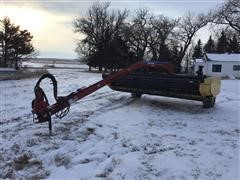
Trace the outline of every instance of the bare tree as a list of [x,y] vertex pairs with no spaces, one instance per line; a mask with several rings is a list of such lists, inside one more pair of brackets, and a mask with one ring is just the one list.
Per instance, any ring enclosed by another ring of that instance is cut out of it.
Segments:
[[128,44],[132,52],[134,52],[136,56],[140,59],[143,59],[147,49],[148,45],[148,41],[151,33],[151,29],[149,25],[149,21],[150,17],[149,11],[145,9],[139,9],[137,12],[136,16],[133,19],[132,23],[129,23],[128,26],[125,27],[125,41],[129,43]]
[[211,22],[215,24],[220,24],[229,26],[233,29],[239,34],[240,34],[240,1],[238,0],[229,0],[219,8],[215,10],[210,12],[209,15],[212,17]]
[[179,72],[181,65],[181,63],[189,47],[190,46],[195,34],[203,27],[206,26],[209,21],[209,18],[203,14],[194,15],[193,13],[189,12],[181,19],[178,28],[175,35],[179,42],[179,45],[181,49],[176,64],[177,67]]
[[75,32],[85,35],[84,39],[78,42],[76,51],[84,55],[87,60],[89,65],[98,66],[103,65],[110,62],[104,62],[104,58],[95,58],[96,52],[99,55],[104,53],[110,46],[112,42],[117,39],[121,36],[121,30],[125,20],[128,15],[127,10],[121,11],[109,11],[110,3],[96,3],[92,5],[89,9],[86,17],[77,17],[73,23]]
[[161,15],[157,17],[151,17],[150,22],[151,28],[151,32],[149,40],[149,48],[152,55],[152,59],[155,60],[160,60],[162,59],[169,60],[170,56],[170,52],[167,45],[170,41],[170,40],[173,36],[173,29],[178,25],[179,19],[172,19],[162,15]]
[[189,69],[192,74],[193,72],[191,71],[193,71],[192,67],[193,63],[194,59],[193,61],[194,46],[194,42],[191,42],[191,43],[188,49],[184,58],[184,62],[185,66],[184,64],[185,68],[184,71],[185,73],[189,73]]

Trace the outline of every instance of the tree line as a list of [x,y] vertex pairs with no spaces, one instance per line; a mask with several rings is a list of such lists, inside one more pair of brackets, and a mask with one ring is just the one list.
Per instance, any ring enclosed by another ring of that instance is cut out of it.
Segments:
[[219,54],[226,53],[240,53],[240,48],[239,41],[240,37],[236,35],[238,34],[232,33],[227,33],[225,30],[221,31],[220,35],[217,35],[216,38],[213,38],[212,35],[210,35],[208,40],[203,46],[201,39],[198,40],[196,45],[195,45],[192,57],[195,59],[197,58],[201,58],[204,56],[204,52],[207,53],[215,53]]
[[193,13],[189,13],[181,19],[174,19],[163,15],[155,16],[145,9],[139,9],[134,16],[131,21],[127,20],[130,11],[110,10],[110,3],[94,3],[89,9],[86,17],[80,17],[75,19],[74,26],[75,31],[85,35],[84,39],[78,42],[78,46],[76,50],[80,55],[84,55],[84,61],[90,66],[108,69],[119,69],[140,60],[169,61],[173,63],[180,72],[181,67],[181,63],[196,32],[208,23],[208,17],[202,14],[194,15]]
[[[211,11],[207,14],[196,14],[189,12],[183,17],[174,19],[163,15],[154,15],[146,9],[140,9],[134,14],[133,18],[129,19],[129,11],[111,10],[110,3],[95,3],[89,8],[86,17],[77,17],[74,21],[74,29],[76,33],[80,33],[85,35],[85,38],[78,42],[76,51],[82,58],[82,60],[90,66],[108,69],[118,69],[127,66],[132,63],[141,60],[167,61],[171,62],[175,65],[175,69],[179,72],[183,61],[188,61],[190,48],[192,44],[194,37],[198,31],[209,23],[215,26],[224,25],[233,29],[238,37],[240,33],[239,28],[240,27],[239,12],[240,5],[238,0],[229,0],[219,8]],[[224,42],[219,40],[220,46],[229,46]],[[220,49],[211,52],[222,52]],[[235,44],[236,37],[232,37]]]

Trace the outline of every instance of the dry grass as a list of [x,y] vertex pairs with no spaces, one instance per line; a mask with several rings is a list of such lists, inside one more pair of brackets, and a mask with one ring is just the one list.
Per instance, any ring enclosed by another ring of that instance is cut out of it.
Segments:
[[45,69],[38,69],[40,70],[32,71],[26,70],[22,70],[14,72],[0,72],[0,81],[3,80],[17,80],[22,79],[33,78],[38,77],[46,73],[47,73],[49,72]]

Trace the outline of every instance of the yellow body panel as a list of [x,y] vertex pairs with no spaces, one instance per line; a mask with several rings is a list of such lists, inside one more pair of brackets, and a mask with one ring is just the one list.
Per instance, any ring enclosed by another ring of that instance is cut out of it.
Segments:
[[221,79],[218,77],[209,77],[205,78],[203,83],[200,84],[199,91],[201,95],[201,96],[205,97],[210,96],[216,97],[219,94],[221,85]]

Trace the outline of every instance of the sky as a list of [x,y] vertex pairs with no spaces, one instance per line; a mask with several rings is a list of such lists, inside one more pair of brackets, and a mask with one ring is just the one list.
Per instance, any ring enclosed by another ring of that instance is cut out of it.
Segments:
[[[82,39],[84,35],[74,33],[72,21],[77,17],[84,17],[89,7],[96,1],[90,0],[0,0],[0,18],[7,16],[17,25],[20,25],[21,29],[27,29],[34,36],[33,41],[34,47],[40,52],[38,57],[51,58],[73,59],[78,57],[74,51],[77,41]],[[174,18],[181,17],[189,11],[196,13],[206,13],[211,9],[221,5],[225,1],[219,0],[140,0],[111,0],[111,9],[128,9],[131,17],[138,8],[147,8],[152,13],[156,15],[161,14]],[[198,33],[196,38],[200,38],[204,42],[208,39],[209,33],[209,29],[205,28]]]

